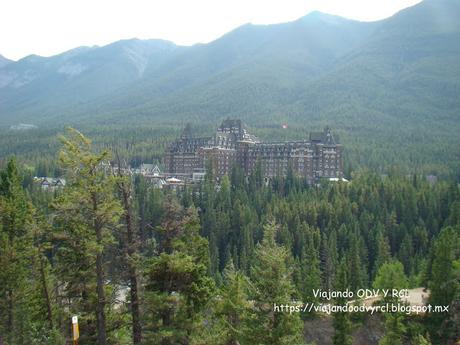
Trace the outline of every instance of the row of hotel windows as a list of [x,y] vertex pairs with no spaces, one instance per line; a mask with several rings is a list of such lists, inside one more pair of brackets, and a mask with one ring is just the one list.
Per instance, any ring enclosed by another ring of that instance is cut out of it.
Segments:
[[330,170],[323,170],[325,171],[319,170],[317,173],[318,176],[331,177],[336,177],[340,175],[340,171]]

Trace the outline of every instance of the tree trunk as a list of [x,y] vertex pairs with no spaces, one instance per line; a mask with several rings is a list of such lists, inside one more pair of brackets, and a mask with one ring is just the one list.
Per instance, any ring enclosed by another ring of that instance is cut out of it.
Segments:
[[40,260],[40,272],[43,288],[43,293],[45,300],[47,308],[47,318],[51,329],[54,329],[51,301],[47,284],[46,277],[45,268],[43,262],[43,260],[39,253],[38,258],[39,262]]
[[[99,251],[96,256],[96,273],[97,295],[96,310],[97,332],[98,345],[107,345],[106,325],[105,310],[104,312],[105,303],[104,280],[103,257],[103,252]],[[97,245],[102,246],[102,227],[98,218],[97,213],[98,209],[97,200],[97,196],[93,194],[92,198],[93,204],[94,227],[96,234]]]
[[103,257],[102,253],[98,253],[96,259],[97,288],[97,295],[96,314],[98,334],[98,345],[107,345],[106,329],[105,310],[104,312],[105,300],[104,284],[103,265]]
[[131,201],[131,188],[129,184],[124,181],[120,166],[120,160],[118,174],[123,179],[117,183],[122,199],[126,228],[127,243],[125,245],[125,253],[128,266],[128,271],[130,286],[131,307],[132,323],[132,332],[133,344],[140,344],[142,339],[142,330],[140,314],[140,304],[138,280],[138,275],[136,265],[133,261],[133,257],[136,253],[138,246],[138,239],[135,231]]
[[123,185],[123,204],[125,211],[125,216],[127,235],[127,256],[129,271],[131,302],[131,309],[133,326],[133,344],[141,344],[142,332],[140,320],[140,307],[138,291],[138,278],[136,266],[132,261],[136,250],[137,244],[134,226],[132,216],[132,210],[130,200],[129,186]]
[[7,330],[7,334],[8,344],[12,344],[13,342],[13,331],[14,321],[13,310],[14,306],[13,299],[13,292],[10,290],[7,291],[8,301],[8,315]]

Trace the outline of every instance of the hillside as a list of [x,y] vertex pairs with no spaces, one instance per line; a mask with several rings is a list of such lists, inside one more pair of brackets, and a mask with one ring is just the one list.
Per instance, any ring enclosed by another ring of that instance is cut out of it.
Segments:
[[59,118],[66,122],[88,117],[105,122],[108,118],[141,115],[146,118],[169,116],[179,119],[190,116],[208,119],[231,115],[247,118],[279,116],[280,112],[301,121],[322,116],[329,118],[344,108],[351,108],[349,112],[391,112],[397,115],[408,111],[429,113],[454,112],[459,108],[458,87],[460,71],[460,48],[458,44],[460,16],[459,4],[452,0],[428,0],[383,21],[374,23],[362,23],[316,12],[290,23],[261,26],[247,24],[208,44],[189,47],[178,47],[169,42],[132,40],[119,41],[104,47],[81,47],[50,58],[30,56],[0,69],[1,114],[0,123],[11,124],[13,115],[27,121],[40,123]]
[[[270,129],[286,122],[302,130],[333,125],[348,146],[351,157],[359,165],[377,166],[411,160],[414,167],[448,162],[455,165],[460,161],[458,132],[460,128],[460,3],[454,0],[426,0],[385,20],[369,23],[359,22],[317,12],[311,13],[293,22],[273,25],[243,25],[211,43],[182,48],[170,42],[154,40],[124,40],[102,47],[81,47],[50,58],[30,56],[0,68],[0,128],[21,123],[55,127],[70,124],[77,126],[108,125],[120,128],[143,126],[176,125],[188,121],[204,121],[210,128],[226,116],[240,117],[263,137],[286,135]],[[290,132],[288,136],[302,136],[297,132]]]
[[0,56],[0,68],[1,68],[9,64],[14,61],[8,59],[1,55]]
[[[219,105],[221,93],[233,93],[250,88],[255,90],[256,95],[250,95],[245,91],[227,100],[243,105],[246,101],[243,97],[252,96],[272,99],[275,93],[274,106],[292,102],[294,94],[284,92],[285,87],[294,90],[303,85],[305,81],[326,71],[337,58],[362,42],[369,34],[372,24],[360,23],[316,12],[291,23],[263,26],[245,25],[206,45],[198,45],[191,47],[178,47],[166,42],[133,40],[121,41],[104,47],[80,48],[49,58],[30,56],[0,71],[0,90],[2,97],[0,123],[11,123],[11,115],[19,116],[23,121],[44,122],[58,118],[69,120],[88,115],[94,119],[94,112],[102,113],[96,117],[102,121],[121,111],[123,116],[136,114],[140,108],[149,115],[165,115],[163,109],[171,104],[187,108],[186,112],[174,109],[176,119],[194,112],[198,115],[211,114],[218,117],[226,110]],[[210,99],[203,99],[211,92]],[[246,112],[244,105],[239,111]]]
[[110,93],[120,87],[141,79],[147,68],[161,63],[180,48],[169,42],[158,40],[148,40],[144,41],[133,39],[116,42],[103,47],[80,47],[52,57],[46,58],[34,55],[26,57],[15,63],[9,64],[0,69],[0,84],[1,96],[0,105],[2,109],[0,117],[5,123],[10,123],[12,113],[30,122],[42,123],[51,120],[57,116],[65,116],[68,110],[80,106],[88,101]]

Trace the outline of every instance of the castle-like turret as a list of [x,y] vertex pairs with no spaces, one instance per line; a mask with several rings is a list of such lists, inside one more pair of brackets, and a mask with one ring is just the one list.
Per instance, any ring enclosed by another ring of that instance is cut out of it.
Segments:
[[342,148],[337,136],[332,133],[331,129],[327,127],[321,132],[311,132],[308,140],[283,142],[261,142],[254,136],[248,133],[240,120],[227,118],[223,121],[212,137],[200,138],[194,138],[190,124],[186,126],[179,139],[170,145],[165,155],[165,165],[169,173],[174,174],[190,175],[197,171],[201,171],[211,163],[215,176],[219,177],[230,174],[232,167],[236,165],[242,169],[245,174],[249,174],[260,164],[265,177],[285,176],[290,165],[296,174],[307,179],[312,183],[321,178],[343,178]]

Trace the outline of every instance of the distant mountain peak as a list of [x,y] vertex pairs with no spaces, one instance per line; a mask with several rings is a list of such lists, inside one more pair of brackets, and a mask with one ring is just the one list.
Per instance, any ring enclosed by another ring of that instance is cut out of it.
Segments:
[[311,12],[306,15],[306,17],[320,17],[329,16],[333,16],[333,15],[325,13],[326,12],[317,11],[319,10],[315,10]]
[[330,24],[340,24],[344,22],[349,22],[354,20],[349,19],[336,15],[326,13],[319,11],[313,11],[300,18],[299,21],[311,22],[312,21],[316,22],[317,21],[324,22]]
[[144,39],[134,38],[131,38],[127,39],[122,39],[108,44],[108,45],[102,47],[121,45],[119,46],[128,45],[142,45],[146,44],[160,46],[173,46],[176,44],[172,42],[167,40],[161,39]]
[[7,58],[0,54],[0,68],[1,68],[13,62],[14,62],[14,61]]
[[299,19],[303,19],[307,20],[311,19],[319,19],[331,17],[336,17],[336,16],[319,11],[315,10],[310,12],[304,16]]
[[46,59],[46,58],[47,57],[36,54],[31,54],[29,55],[28,55],[22,58],[21,60],[35,61],[39,60]]

